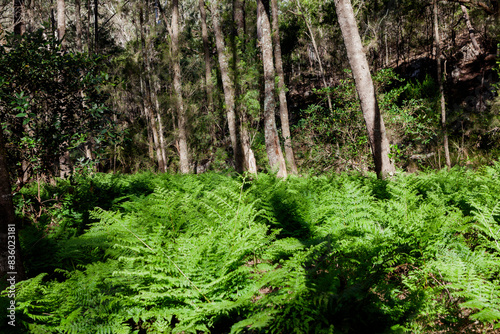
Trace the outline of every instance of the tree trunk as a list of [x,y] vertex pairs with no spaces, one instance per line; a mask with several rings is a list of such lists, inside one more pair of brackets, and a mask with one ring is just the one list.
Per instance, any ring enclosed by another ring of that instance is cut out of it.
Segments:
[[362,44],[354,14],[350,0],[335,0],[335,5],[339,23],[342,33],[347,52],[348,58],[354,78],[357,92],[360,100],[361,107],[365,121],[370,144],[374,160],[376,173],[379,178],[384,178],[396,170],[389,158],[389,154],[390,148],[386,133],[385,126],[379,108],[371,75],[365,53],[364,53]]
[[461,9],[463,13],[466,23],[471,41],[473,45],[475,53],[478,54],[482,51],[479,45],[475,36],[474,29],[470,20],[467,8],[465,5],[461,4]]
[[235,111],[235,95],[234,84],[230,77],[227,51],[225,45],[224,38],[220,21],[219,6],[219,0],[213,0],[211,9],[213,26],[215,35],[218,57],[222,80],[227,116],[228,124],[232,146],[234,154],[235,164],[236,171],[240,173],[244,171],[244,162],[240,135],[238,130],[239,126]]
[[163,159],[164,155],[161,150],[159,128],[162,127],[158,125],[157,118],[157,114],[153,105],[152,101],[154,98],[154,87],[151,87],[151,69],[148,50],[149,50],[149,46],[146,42],[144,31],[144,12],[141,4],[139,13],[140,17],[139,19],[140,25],[141,47],[144,69],[144,96],[143,94],[145,108],[145,112],[149,120],[151,127],[151,131],[153,139],[154,148],[156,155],[156,160],[158,164],[158,168],[161,173],[166,171],[165,163]]
[[443,144],[446,164],[448,168],[451,168],[451,163],[449,151],[448,139],[446,121],[446,112],[445,99],[444,88],[441,65],[440,35],[439,34],[438,9],[438,0],[433,0],[433,16],[434,28],[435,50],[436,54],[437,76],[438,83],[440,95],[441,119],[441,124],[443,136]]
[[57,25],[58,39],[61,44],[62,49],[66,49],[66,41],[65,36],[66,30],[65,9],[65,0],[57,0]]
[[[207,108],[208,114],[213,114],[215,109],[213,99],[213,89],[211,73],[211,62],[209,41],[208,34],[208,29],[206,21],[206,13],[205,4],[204,0],[199,0],[200,19],[201,23],[202,33],[203,46],[204,50],[205,70],[205,89],[207,97]],[[214,125],[210,129],[210,134],[214,144],[216,140],[215,124],[211,123]]]
[[159,80],[153,79],[154,83],[154,86],[152,90],[152,97],[155,102],[158,128],[159,142],[159,148],[161,157],[163,162],[163,168],[162,172],[167,172],[167,167],[166,146],[166,142],[164,136],[163,120],[161,114],[160,109],[161,111],[161,106],[158,97],[158,93],[160,90],[160,85]]
[[206,20],[206,12],[204,0],[199,0],[199,7],[201,20],[202,36],[204,50],[205,68],[205,87],[207,98],[208,105],[208,109],[211,113],[214,110],[213,105],[213,101],[212,90],[213,92],[211,73],[211,66],[210,51],[208,35],[208,30]]
[[22,263],[19,242],[17,235],[19,226],[16,224],[16,220],[11,191],[10,176],[8,170],[7,157],[3,135],[3,131],[0,127],[0,218],[0,278],[7,279],[7,286],[14,284],[25,278],[24,268]]
[[98,14],[99,16],[98,9],[98,0],[94,0],[94,41],[95,39],[94,52],[97,54],[99,51],[99,45],[98,47],[99,39],[99,33]]
[[286,90],[281,52],[279,27],[278,6],[277,0],[271,0],[272,14],[273,44],[274,42],[274,56],[276,71],[278,78],[278,88],[280,107],[280,114],[282,134],[284,138],[285,156],[287,162],[291,170],[291,174],[297,174],[297,167],[295,162],[290,131],[289,124],[289,116],[286,95]]
[[179,15],[178,0],[173,0],[172,3],[171,39],[173,63],[173,70],[174,74],[173,79],[173,83],[175,94],[176,105],[178,117],[178,138],[180,161],[180,170],[182,174],[189,173],[189,166],[187,140],[186,119],[183,102],[181,80],[180,54],[179,53]]
[[60,155],[59,160],[59,167],[60,177],[61,179],[65,179],[71,175],[72,171],[72,165],[70,155],[70,153],[67,148],[66,148],[64,152]]
[[[241,95],[241,90],[239,82],[240,80],[239,74],[241,65],[240,53],[244,55],[245,37],[244,3],[240,0],[233,0],[233,18],[236,25],[236,31],[233,43],[233,50],[234,64],[233,68],[235,88],[235,96],[238,97]],[[257,173],[256,161],[253,150],[251,148],[251,142],[249,132],[248,130],[249,122],[248,116],[243,109],[241,103],[236,103],[235,106],[237,118],[239,116],[240,125],[242,152],[244,163],[244,169],[250,173],[255,174]]]
[[17,35],[23,35],[25,32],[24,11],[25,11],[24,0],[14,0],[14,34]]
[[76,43],[78,53],[83,51],[82,44],[82,34],[81,13],[81,0],[75,0],[75,18],[76,38]]
[[264,72],[265,95],[264,100],[264,125],[266,149],[269,162],[273,171],[276,172],[278,177],[287,177],[286,164],[281,149],[275,121],[275,75],[273,59],[273,48],[271,36],[271,30],[269,18],[263,0],[257,0],[257,28],[259,32]]
[[87,20],[86,31],[86,35],[87,41],[86,39],[87,52],[90,54],[92,54],[91,42],[91,35],[90,31],[91,23],[92,12],[91,7],[91,0],[87,0]]

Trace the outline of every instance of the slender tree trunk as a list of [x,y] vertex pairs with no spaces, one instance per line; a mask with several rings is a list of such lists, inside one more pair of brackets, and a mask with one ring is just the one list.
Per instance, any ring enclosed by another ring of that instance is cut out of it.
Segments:
[[160,152],[163,162],[163,172],[167,172],[167,167],[166,146],[166,142],[164,136],[163,120],[161,114],[160,109],[161,111],[161,106],[158,97],[158,93],[160,90],[160,85],[159,80],[153,79],[154,83],[154,87],[152,91],[152,97],[155,101],[158,130],[159,140]]
[[[321,58],[313,32],[311,25],[307,18],[303,12],[303,10],[300,4],[300,0],[296,0],[298,8],[300,12],[300,14],[303,18],[309,33],[314,50],[317,57],[319,69],[320,69],[320,73],[323,83],[325,89],[329,88],[327,84],[322,62]],[[327,100],[329,108],[331,112],[333,111],[333,107],[330,95],[327,91],[326,97],[327,95]]]
[[235,93],[234,84],[230,76],[229,71],[228,53],[226,49],[220,21],[219,6],[219,0],[213,0],[211,10],[217,50],[220,70],[222,79],[228,124],[232,146],[234,154],[235,164],[236,171],[240,173],[244,171],[244,162],[240,135],[238,130],[239,128],[238,121],[235,110]]
[[475,53],[478,54],[482,51],[479,45],[475,36],[475,31],[470,20],[467,7],[465,5],[461,4],[460,6],[464,16],[468,30],[470,38],[474,48]]
[[389,174],[394,172],[395,168],[389,158],[389,154],[390,148],[386,133],[385,126],[379,108],[371,75],[365,53],[364,53],[362,44],[354,14],[350,0],[335,0],[336,12],[346,48],[349,61],[354,77],[355,83],[367,129],[370,144],[375,164],[376,173],[379,178],[384,178]]
[[443,136],[443,144],[446,164],[448,168],[451,168],[451,163],[449,151],[448,138],[446,120],[446,110],[444,88],[441,64],[440,36],[439,32],[438,9],[438,0],[433,0],[433,12],[434,30],[435,48],[436,54],[437,76],[438,83],[440,95],[441,119],[441,124]]
[[289,125],[289,116],[286,95],[286,89],[282,61],[280,41],[278,6],[277,0],[271,0],[272,14],[273,41],[274,45],[274,56],[276,71],[278,78],[278,88],[280,107],[280,111],[281,127],[284,140],[285,154],[286,160],[291,170],[291,174],[297,174],[297,168],[294,157],[291,135]]
[[273,59],[273,48],[271,36],[271,28],[268,14],[265,7],[263,0],[257,0],[257,27],[259,31],[261,49],[264,72],[265,95],[264,100],[264,125],[266,148],[268,158],[272,169],[277,172],[277,177],[287,177],[286,164],[281,149],[275,121],[275,75]]
[[[65,4],[65,0],[57,0],[57,36],[63,50],[67,49],[66,48],[66,41],[65,37],[66,29],[66,19],[65,15],[66,13]],[[60,178],[64,179],[70,176],[72,172],[72,166],[71,162],[70,153],[67,148],[66,148],[59,158],[59,173]]]
[[151,127],[152,139],[153,137],[154,150],[156,154],[156,160],[158,164],[158,168],[160,172],[165,172],[166,170],[162,152],[161,151],[159,128],[157,122],[157,118],[152,101],[154,88],[151,87],[151,71],[149,57],[148,53],[149,47],[146,42],[144,31],[144,12],[141,4],[139,12],[140,17],[139,19],[140,25],[141,45],[141,49],[143,60],[143,64],[145,70],[143,74],[144,78],[144,96],[143,94],[146,116],[148,117]]
[[139,76],[140,88],[140,92],[142,97],[141,102],[142,100],[142,110],[144,113],[143,117],[145,117],[146,122],[147,126],[148,144],[148,155],[151,161],[155,161],[155,143],[153,139],[153,126],[151,122],[150,116],[151,114],[148,109],[146,99],[146,92],[145,83],[144,79],[142,75]]
[[98,0],[94,0],[94,33],[95,33],[94,37],[95,41],[94,50],[96,54],[99,52],[99,33],[98,14],[99,16],[98,7]]
[[[211,71],[212,70],[211,65],[210,48],[209,44],[208,29],[206,21],[206,15],[205,0],[199,0],[200,19],[201,23],[205,65],[205,89],[207,97],[207,110],[209,115],[213,115],[215,109],[213,99],[213,89]],[[213,144],[216,140],[216,132],[215,125],[213,122],[210,128],[210,133]]]
[[202,36],[204,50],[205,70],[205,88],[207,97],[208,107],[209,112],[213,112],[214,109],[213,104],[213,98],[212,94],[213,91],[211,73],[211,66],[210,51],[208,34],[208,30],[206,20],[206,13],[205,4],[204,0],[199,0],[199,7],[201,20]]
[[[233,50],[234,64],[233,68],[235,88],[235,96],[237,97],[241,96],[240,79],[241,58],[239,53],[244,54],[245,44],[245,32],[244,3],[240,0],[233,0],[233,16],[236,27],[235,37],[233,43]],[[248,116],[240,102],[235,103],[236,114],[239,118],[241,138],[242,152],[244,162],[245,170],[253,174],[257,173],[256,161],[253,150],[251,148],[251,142],[249,132],[248,130],[249,122]]]
[[82,34],[81,13],[81,0],[75,0],[75,18],[76,38],[76,43],[78,53],[83,51],[82,44]]
[[91,32],[90,34],[91,28],[90,30],[91,24],[92,11],[91,4],[91,0],[87,0],[87,18],[86,35],[87,41],[86,39],[87,50],[89,54],[92,54],[91,41]]
[[3,135],[3,131],[0,127],[0,218],[0,279],[7,279],[7,286],[9,287],[25,278],[24,268],[22,263],[18,237],[17,236],[19,225],[16,224],[16,218],[12,198],[10,176],[8,171],[7,156]]
[[186,117],[184,107],[182,94],[181,77],[180,57],[179,48],[179,15],[178,0],[172,0],[172,13],[171,30],[172,32],[171,39],[173,62],[173,69],[174,75],[173,80],[178,118],[178,137],[180,161],[180,170],[182,174],[189,173],[188,148],[187,143]]
[[14,16],[13,20],[14,24],[14,34],[17,35],[22,35],[26,32],[25,31],[24,12],[25,10],[24,0],[14,0]]
[[66,47],[66,42],[65,35],[66,31],[65,4],[65,0],[57,0],[57,25],[58,39],[60,42],[63,49],[67,48]]

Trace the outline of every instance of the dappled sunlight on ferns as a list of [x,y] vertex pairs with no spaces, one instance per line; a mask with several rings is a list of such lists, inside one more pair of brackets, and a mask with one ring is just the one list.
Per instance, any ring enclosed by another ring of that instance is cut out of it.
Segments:
[[[244,176],[232,178],[215,174],[196,175],[120,176],[113,180],[107,175],[94,175],[93,187],[112,182],[117,198],[105,207],[94,205],[81,235],[57,242],[57,270],[39,275],[18,284],[18,315],[31,333],[209,333],[382,333],[395,332],[432,333],[445,329],[458,332],[478,320],[484,329],[498,326],[500,318],[499,257],[500,183],[498,179],[499,164],[477,172],[455,170],[417,175],[397,175],[391,180],[381,181],[372,176],[339,175],[329,177],[289,178],[283,181],[267,174],[251,180]],[[142,180],[141,187],[150,191],[126,193],[135,180]]]

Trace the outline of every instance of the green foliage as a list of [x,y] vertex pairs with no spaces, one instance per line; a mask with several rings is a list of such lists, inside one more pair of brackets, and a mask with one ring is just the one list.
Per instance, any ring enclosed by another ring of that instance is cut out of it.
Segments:
[[457,169],[418,175],[399,175],[383,182],[374,176],[337,175],[330,177],[289,178],[285,181],[262,173],[254,180],[209,174],[183,176],[142,174],[131,176],[96,175],[79,181],[83,188],[91,181],[95,188],[108,184],[108,200],[93,203],[90,226],[81,235],[57,239],[58,259],[53,267],[64,268],[42,273],[17,285],[18,317],[28,331],[35,333],[130,333],[135,332],[158,333],[377,333],[404,332],[423,333],[483,330],[500,324],[499,253],[499,163],[476,172]]
[[101,90],[108,77],[99,71],[100,59],[80,53],[74,54],[63,51],[55,39],[45,36],[44,30],[39,30],[33,33],[20,36],[8,35],[6,44],[0,47],[0,102],[2,109],[0,119],[6,138],[9,153],[18,167],[19,176],[42,173],[54,174],[57,167],[54,163],[62,153],[69,150],[77,157],[82,156],[79,150],[92,141],[94,151],[98,152],[104,142],[112,142],[115,135],[109,117],[108,110],[104,103],[107,97]]
[[[302,166],[315,170],[326,165],[341,170],[365,170],[371,163],[370,153],[366,129],[351,71],[345,70],[346,77],[340,81],[338,85],[328,90],[320,90],[320,94],[330,93],[333,103],[332,113],[323,106],[318,104],[312,104],[302,111],[302,116],[296,128],[295,141],[303,146],[297,155],[304,160]],[[398,162],[405,162],[410,155],[435,141],[439,123],[438,114],[435,110],[435,84],[429,76],[423,83],[413,82],[406,83],[391,69],[383,69],[372,75],[377,91],[377,98],[389,133],[394,146],[393,152],[398,152],[391,157]]]

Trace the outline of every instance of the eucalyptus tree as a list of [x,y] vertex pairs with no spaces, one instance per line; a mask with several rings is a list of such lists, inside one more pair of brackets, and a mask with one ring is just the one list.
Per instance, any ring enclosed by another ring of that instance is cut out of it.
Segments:
[[266,0],[257,0],[257,27],[262,57],[264,78],[264,131],[267,156],[272,170],[277,173],[277,177],[286,177],[287,173],[285,161],[282,152],[276,126],[275,115],[276,104],[275,101],[275,75],[273,57],[273,48],[271,34],[271,26],[267,10],[264,1]]
[[375,165],[375,170],[379,178],[384,178],[395,171],[395,168],[389,157],[390,148],[383,119],[379,107],[376,97],[373,82],[366,57],[363,48],[351,2],[350,0],[335,0],[335,4],[338,20],[344,40],[344,42],[354,78],[357,91],[366,125],[370,145]]
[[175,94],[175,99],[177,111],[178,123],[178,146],[180,161],[180,169],[181,173],[188,173],[189,171],[188,149],[187,142],[186,116],[183,102],[181,78],[180,56],[179,47],[179,9],[178,0],[172,0],[171,34],[171,46],[173,61],[173,83]]
[[[242,97],[244,93],[242,86],[243,82],[241,73],[243,69],[242,67],[243,62],[241,58],[245,56],[246,40],[245,10],[244,1],[238,0],[233,0],[233,20],[235,27],[232,38],[233,58],[233,74],[235,89],[235,108],[236,116],[239,120],[239,130],[241,134],[241,145],[244,167],[245,170],[253,174],[257,173],[257,168],[255,156],[251,146],[251,141],[249,131],[250,116],[247,113]],[[249,59],[245,59],[247,64],[248,64]]]
[[57,30],[58,38],[61,44],[61,46],[64,50],[66,47],[66,41],[67,39],[65,35],[66,35],[66,7],[65,0],[57,0]]
[[440,100],[441,122],[441,126],[443,137],[443,144],[446,166],[451,169],[451,163],[449,149],[446,116],[445,92],[444,89],[443,78],[441,64],[441,41],[439,28],[438,11],[439,11],[438,4],[438,0],[432,0],[432,5],[434,32],[435,49],[435,53],[437,72],[437,78],[439,89]]
[[83,50],[82,37],[82,31],[81,10],[81,0],[75,0],[75,11],[74,15],[75,19],[75,24],[76,36],[75,34],[76,42],[76,48],[78,52],[82,52]]
[[211,4],[212,22],[214,30],[219,66],[224,94],[225,105],[229,130],[230,134],[231,143],[233,150],[236,170],[239,172],[244,172],[244,154],[241,143],[241,135],[239,129],[239,117],[237,117],[235,109],[235,86],[230,74],[229,57],[229,53],[226,47],[223,32],[220,13],[220,4],[219,0],[212,0]]
[[286,88],[282,61],[279,25],[278,2],[277,0],[271,0],[272,22],[272,34],[274,46],[274,56],[277,78],[280,113],[282,135],[284,139],[285,157],[293,175],[298,173],[295,161],[289,124],[288,106],[286,96]]

